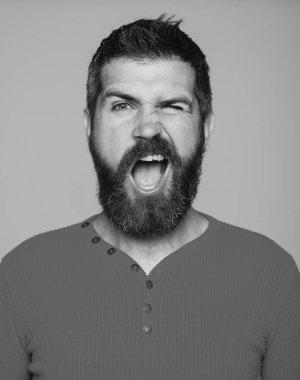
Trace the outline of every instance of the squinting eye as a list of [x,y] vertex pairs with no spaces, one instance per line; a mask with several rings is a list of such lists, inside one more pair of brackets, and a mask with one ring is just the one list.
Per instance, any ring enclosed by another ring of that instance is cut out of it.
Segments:
[[177,110],[183,110],[183,108],[179,106],[177,106],[173,105],[175,106],[168,106],[171,108]]
[[183,111],[183,108],[179,106],[173,105],[170,105],[163,107],[169,112]]
[[128,110],[132,108],[128,103],[118,103],[120,104],[116,104],[115,107],[114,105],[112,109],[115,111],[124,111]]

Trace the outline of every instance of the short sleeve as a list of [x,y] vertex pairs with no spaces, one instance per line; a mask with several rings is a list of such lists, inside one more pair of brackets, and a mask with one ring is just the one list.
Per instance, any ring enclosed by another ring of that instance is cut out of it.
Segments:
[[19,325],[12,300],[0,265],[0,379],[11,380],[29,380],[30,378],[28,368],[29,362],[29,358],[24,347],[24,341],[22,341],[22,332]]
[[262,363],[262,368],[263,380],[281,380],[285,379],[292,380],[300,380],[300,273],[295,263],[295,273],[285,298],[280,308],[274,329],[272,333],[272,338],[268,345],[267,351]]

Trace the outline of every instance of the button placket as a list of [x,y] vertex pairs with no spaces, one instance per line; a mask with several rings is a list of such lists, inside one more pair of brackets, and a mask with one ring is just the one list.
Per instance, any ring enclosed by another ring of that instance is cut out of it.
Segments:
[[153,310],[153,299],[154,283],[151,279],[147,278],[144,282],[144,287],[143,298],[144,302],[141,306],[141,314],[142,312],[141,320],[142,324],[141,327],[145,343],[149,343],[152,339],[153,335],[155,332],[155,326],[153,326],[153,316],[152,318]]
[[152,310],[152,306],[149,301],[152,298],[150,293],[154,285],[151,279],[145,279],[145,273],[141,269],[140,265],[134,261],[129,267],[130,271],[132,272],[132,276],[136,277],[137,276],[142,280],[143,286],[143,302],[140,306],[141,318],[141,324],[140,328],[142,331],[143,336],[148,337],[152,334],[153,329],[150,316],[149,315]]
[[148,313],[150,313],[152,311],[152,307],[149,303],[145,303],[142,308],[143,312]]
[[145,282],[146,288],[148,289],[152,289],[153,287],[153,282],[149,279],[148,278]]
[[93,238],[92,238],[91,242],[94,244],[99,243],[101,239],[99,239],[101,238],[97,236]]
[[152,327],[148,324],[147,324],[142,327],[144,328],[142,328],[144,333],[148,335],[152,333]]
[[131,266],[131,270],[135,272],[141,271],[140,270],[141,268],[140,267],[137,263],[133,263]]
[[109,248],[107,251],[107,255],[111,256],[112,255],[116,253],[116,249],[113,247]]

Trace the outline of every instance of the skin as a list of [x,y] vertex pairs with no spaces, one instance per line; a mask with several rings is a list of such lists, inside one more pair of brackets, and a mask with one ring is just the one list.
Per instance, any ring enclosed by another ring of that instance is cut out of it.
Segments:
[[[94,133],[97,149],[115,171],[126,150],[135,145],[137,139],[150,139],[159,134],[166,140],[173,144],[181,157],[188,157],[195,147],[195,141],[199,140],[200,126],[199,106],[194,92],[195,78],[195,71],[189,64],[178,60],[163,60],[138,62],[128,59],[114,59],[103,67],[101,75],[102,81],[102,90],[98,97],[94,118]],[[200,213],[191,207],[187,212],[184,222],[165,237],[158,239],[135,239],[124,234],[109,223],[105,214],[101,212],[94,222],[94,226],[96,230],[103,239],[129,255],[137,262],[147,274],[164,258],[184,245],[201,235],[208,228],[208,220]],[[211,113],[205,121],[204,126],[206,144],[210,137],[213,129],[213,116]],[[91,132],[91,116],[86,108],[84,114],[84,122],[87,138]],[[134,198],[133,184],[128,180],[125,185],[129,195]],[[169,186],[172,174],[172,168],[165,186]]]

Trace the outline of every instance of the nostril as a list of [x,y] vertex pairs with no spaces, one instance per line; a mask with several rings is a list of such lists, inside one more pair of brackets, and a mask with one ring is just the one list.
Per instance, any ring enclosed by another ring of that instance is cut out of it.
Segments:
[[151,120],[147,119],[148,120],[144,120],[140,121],[134,131],[134,136],[137,137],[151,138],[161,133],[162,127],[160,122],[156,120],[150,119]]

